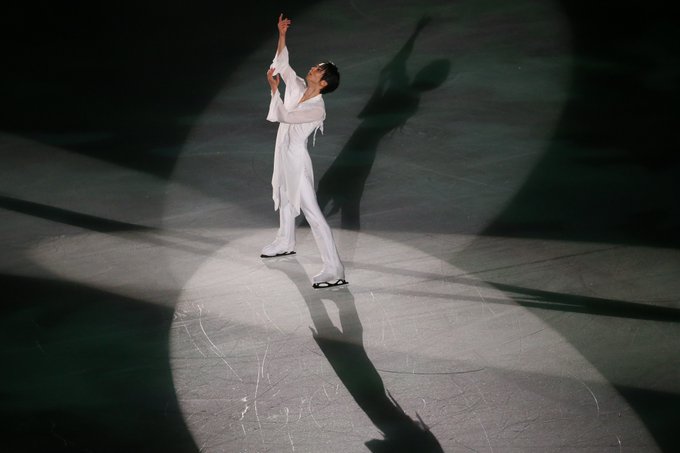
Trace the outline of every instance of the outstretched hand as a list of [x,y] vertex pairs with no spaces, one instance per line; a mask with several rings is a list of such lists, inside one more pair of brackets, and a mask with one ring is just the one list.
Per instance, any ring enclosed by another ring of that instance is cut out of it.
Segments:
[[287,30],[291,24],[291,20],[283,17],[283,14],[281,13],[278,20],[278,26],[279,34],[284,35],[286,34]]
[[278,89],[279,81],[280,83],[279,75],[274,76],[273,74],[275,70],[274,68],[270,68],[267,72],[267,79],[271,89],[272,94],[276,93]]

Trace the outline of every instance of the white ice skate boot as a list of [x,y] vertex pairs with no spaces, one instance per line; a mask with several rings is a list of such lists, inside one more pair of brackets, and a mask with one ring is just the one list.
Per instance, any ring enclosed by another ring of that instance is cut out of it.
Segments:
[[348,281],[345,280],[344,269],[337,272],[333,272],[323,271],[313,277],[313,288],[317,289],[326,288],[348,284]]
[[263,248],[261,252],[261,258],[272,258],[281,256],[294,255],[296,252],[293,250],[295,246],[287,246],[283,244],[277,238],[275,241],[268,245]]

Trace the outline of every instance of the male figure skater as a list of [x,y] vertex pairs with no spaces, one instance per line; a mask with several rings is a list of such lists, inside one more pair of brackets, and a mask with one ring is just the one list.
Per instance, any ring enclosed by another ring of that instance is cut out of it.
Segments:
[[[314,189],[313,170],[307,147],[308,138],[320,128],[323,133],[323,122],[325,118],[325,108],[322,94],[334,91],[340,82],[338,68],[331,62],[321,63],[311,68],[304,79],[298,77],[289,64],[289,58],[286,46],[286,33],[292,21],[281,14],[278,21],[279,38],[276,55],[267,74],[272,96],[267,117],[268,121],[280,123],[276,139],[272,183],[274,204],[280,215],[280,227],[274,241],[262,249],[261,257],[266,258],[295,254],[295,217],[299,215],[301,209],[310,226],[323,262],[322,271],[313,277],[313,288],[323,288],[347,284],[344,274],[344,267],[339,257],[331,231],[318,205]],[[285,95],[282,101],[278,88],[281,75],[285,84]]]

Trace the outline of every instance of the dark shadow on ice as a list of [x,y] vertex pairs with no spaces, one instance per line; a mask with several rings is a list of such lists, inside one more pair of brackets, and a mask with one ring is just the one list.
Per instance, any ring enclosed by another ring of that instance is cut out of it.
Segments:
[[[370,265],[362,264],[363,269],[390,275],[398,275],[435,282],[444,282],[472,287],[483,285],[496,288],[509,296],[509,299],[471,297],[461,294],[456,296],[456,301],[476,301],[504,305],[519,305],[529,308],[567,312],[633,319],[676,323],[680,322],[680,309],[676,308],[622,300],[556,292],[521,286],[470,278],[466,274],[459,276],[450,276],[428,272],[401,269],[380,265]],[[433,299],[452,299],[451,294],[422,291],[416,291],[400,288],[397,294],[415,297]],[[385,293],[389,294],[391,289],[384,289]]]
[[680,119],[680,32],[669,2],[653,0],[644,3],[623,2],[613,9],[610,4],[589,2],[582,0],[561,0],[561,5],[571,28],[572,46],[570,58],[573,62],[571,80],[565,106],[544,153],[520,188],[482,233],[493,236],[538,238],[680,248],[680,204],[676,201],[680,188],[680,135],[677,130]]
[[38,203],[6,196],[0,195],[0,208],[52,222],[59,223],[97,232],[109,234],[130,232],[135,234],[134,239],[147,243],[200,255],[206,255],[212,252],[215,245],[223,246],[224,242],[217,239],[212,239],[201,235],[164,229],[160,229],[143,225],[114,220]]
[[76,283],[49,279],[0,275],[0,284],[3,289],[0,307],[0,354],[3,358],[3,369],[0,375],[0,432],[2,436],[2,452],[139,452],[190,453],[198,451],[182,417],[174,389],[169,357],[169,333],[173,315],[172,308],[122,296]]
[[[312,330],[315,341],[346,388],[360,407],[383,434],[384,439],[373,439],[365,443],[372,453],[382,453],[417,452],[426,453],[443,451],[438,441],[419,416],[417,421],[409,417],[385,388],[382,379],[368,356],[363,344],[363,330],[351,291],[345,286],[331,289],[313,290],[307,275],[296,258],[281,258],[265,261],[269,268],[281,271],[295,284],[306,303],[314,326]],[[339,310],[341,330],[334,326],[321,299],[332,301]]]
[[561,293],[498,283],[486,282],[490,285],[512,296],[513,302],[527,307],[578,313],[633,319],[676,323],[680,322],[680,309],[618,300],[579,295]]
[[418,23],[413,33],[398,53],[380,71],[378,84],[368,102],[358,116],[362,121],[344,146],[335,160],[318,182],[317,197],[320,207],[328,217],[340,211],[342,228],[358,230],[360,226],[360,204],[365,185],[372,168],[380,141],[390,132],[401,127],[417,112],[421,93],[439,87],[446,79],[450,70],[450,61],[442,59],[435,60],[423,67],[411,81],[407,75],[406,64],[413,50],[414,43],[418,35],[431,19],[423,17]]
[[[610,299],[546,291],[523,287],[486,282],[487,284],[505,292],[510,298],[499,298],[456,295],[455,302],[478,302],[497,305],[518,305],[528,308],[571,313],[582,313],[592,315],[641,320],[675,323],[680,322],[680,310],[675,308]],[[455,301],[451,295],[424,291],[401,290],[393,292],[403,296],[425,298],[432,300],[441,299]],[[459,280],[445,279],[447,281],[461,283]],[[474,287],[478,281],[471,281],[470,286]],[[392,290],[386,289],[384,294],[391,294]]]
[[641,419],[647,427],[654,437],[660,450],[664,452],[673,452],[677,451],[677,421],[678,407],[680,407],[680,394],[650,389],[613,385],[617,390],[627,401],[632,407],[636,413],[641,415]]
[[0,208],[55,222],[61,223],[93,231],[105,233],[123,231],[153,231],[154,228],[141,225],[123,222],[85,214],[69,210],[6,196],[0,195]]

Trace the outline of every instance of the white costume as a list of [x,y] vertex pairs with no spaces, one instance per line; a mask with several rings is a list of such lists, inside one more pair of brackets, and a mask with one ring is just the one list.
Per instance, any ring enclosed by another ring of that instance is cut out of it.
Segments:
[[274,204],[280,215],[280,227],[275,241],[261,250],[263,255],[270,256],[292,252],[295,246],[295,218],[302,210],[311,228],[323,262],[323,271],[314,277],[314,283],[344,279],[344,267],[339,257],[331,231],[318,205],[314,190],[313,167],[307,148],[307,142],[310,135],[314,134],[314,142],[318,128],[323,132],[323,122],[325,118],[325,108],[322,95],[318,95],[304,102],[299,102],[305,92],[306,86],[304,79],[298,77],[289,64],[288,50],[284,47],[282,51],[275,56],[272,66],[275,70],[273,75],[280,74],[285,84],[285,95],[283,101],[278,90],[272,94],[267,120],[280,123],[276,138],[272,184]]

